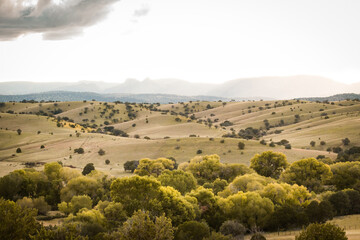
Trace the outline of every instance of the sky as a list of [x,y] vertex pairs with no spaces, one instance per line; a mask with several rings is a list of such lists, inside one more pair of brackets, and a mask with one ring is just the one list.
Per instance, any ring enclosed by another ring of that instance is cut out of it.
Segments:
[[41,82],[62,81],[66,82],[86,80],[93,81],[122,82],[130,77],[141,80],[148,78],[153,79],[173,78],[196,82],[218,83],[239,78],[269,76],[312,75],[327,77],[338,82],[349,83],[360,82],[360,0],[354,0],[0,0],[0,81],[34,81]]

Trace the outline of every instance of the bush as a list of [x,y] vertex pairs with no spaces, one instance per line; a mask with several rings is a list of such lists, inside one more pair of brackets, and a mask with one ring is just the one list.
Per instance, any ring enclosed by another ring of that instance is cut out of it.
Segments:
[[84,168],[82,172],[83,175],[87,175],[88,174],[92,171],[95,170],[94,164],[92,163],[88,163]]
[[243,150],[245,147],[245,143],[241,142],[239,142],[238,145],[239,150]]
[[285,147],[285,149],[291,149],[292,148],[290,144],[286,144]]
[[22,152],[21,148],[17,148],[16,151],[16,153],[21,153]]
[[106,159],[105,162],[106,165],[110,164],[110,160],[108,159]]
[[296,240],[314,240],[312,239],[321,240],[346,240],[348,239],[345,234],[345,231],[341,228],[333,224],[329,223],[322,224],[314,223],[315,224],[310,224],[306,229],[301,231],[299,236],[295,237]]
[[101,148],[98,152],[99,155],[101,156],[105,155],[105,151],[102,149]]
[[219,143],[225,143],[225,140],[223,139],[219,141],[221,142]]
[[222,224],[220,228],[220,232],[225,235],[230,235],[234,237],[241,237],[245,234],[246,230],[246,229],[242,224],[235,220],[227,220]]
[[84,149],[82,148],[76,148],[78,149],[74,149],[74,153],[83,154],[84,154]]
[[344,146],[348,146],[350,142],[349,138],[344,138],[346,139],[342,139],[342,144],[343,142]]
[[310,143],[311,147],[315,147],[316,142],[315,141],[311,141]]
[[46,147],[43,145],[42,144],[40,148],[43,149]]
[[202,154],[202,150],[198,149],[200,150],[197,150],[196,154]]

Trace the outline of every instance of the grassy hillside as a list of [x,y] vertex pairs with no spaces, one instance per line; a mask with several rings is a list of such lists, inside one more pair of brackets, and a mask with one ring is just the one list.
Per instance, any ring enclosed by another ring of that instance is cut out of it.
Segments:
[[[306,157],[325,155],[335,159],[336,155],[326,149],[339,146],[345,149],[358,144],[360,140],[360,117],[360,104],[356,101],[345,101],[330,103],[325,103],[290,100],[284,101],[208,102],[194,102],[158,105],[154,104],[141,104],[107,103],[94,101],[34,103],[7,103],[0,105],[0,176],[15,169],[24,167],[22,163],[31,161],[40,162],[62,161],[66,165],[81,168],[89,162],[93,162],[97,168],[116,176],[123,175],[123,162],[144,158],[173,157],[179,162],[187,161],[197,155],[197,151],[201,150],[203,154],[219,154],[223,162],[248,164],[253,155],[268,150],[280,151],[286,154],[290,162]],[[237,138],[220,138],[225,134],[239,131],[248,127],[260,129],[267,134],[254,140],[248,140]],[[130,134],[128,138],[114,136],[107,134],[94,133],[99,127],[103,132],[106,125]],[[283,139],[289,140],[293,149],[286,149],[282,146],[269,147],[268,142],[277,142]],[[240,140],[246,143],[245,150],[238,150],[237,144]],[[74,148],[84,147],[85,154],[74,154]],[[343,146],[341,140],[347,137],[351,140],[349,146]],[[100,148],[107,153],[102,157],[97,153]],[[265,139],[267,145],[259,144],[260,139]],[[15,153],[19,146],[23,153]],[[315,141],[315,147],[310,146],[310,141]],[[105,164],[106,159],[110,159],[110,165]],[[17,129],[21,129],[22,133],[18,136]],[[319,145],[322,140],[326,145]],[[229,124],[224,124],[227,120]]]

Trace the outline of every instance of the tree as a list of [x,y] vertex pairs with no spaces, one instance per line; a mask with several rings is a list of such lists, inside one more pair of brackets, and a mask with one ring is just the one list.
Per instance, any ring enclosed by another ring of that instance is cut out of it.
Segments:
[[101,156],[105,155],[105,151],[102,149],[101,148],[98,152],[99,155]]
[[17,148],[16,151],[16,153],[22,153],[22,152],[21,148]]
[[309,221],[310,222],[314,223],[315,222],[320,223],[324,223],[328,220],[332,219],[334,214],[332,205],[331,204],[329,201],[323,201],[319,203],[318,201],[314,200],[306,207],[305,211],[308,217]]
[[315,141],[311,141],[310,143],[311,147],[315,147],[316,142]]
[[22,131],[21,129],[17,129],[18,136],[19,135],[21,135]]
[[220,158],[217,154],[213,155],[199,156],[190,160],[190,162],[187,168],[186,167],[186,171],[190,171],[200,182],[198,183],[201,184],[204,182],[208,181],[212,182],[213,181],[217,178],[219,177],[221,167]]
[[82,172],[83,175],[87,175],[88,174],[92,171],[95,170],[94,164],[92,163],[88,163],[84,168]]
[[322,188],[322,184],[329,180],[333,175],[331,171],[329,166],[319,161],[314,158],[306,158],[308,159],[303,159],[295,162],[291,164],[289,168],[283,172],[281,176],[281,180],[290,184],[295,184],[302,185],[306,187],[311,191],[320,191]]
[[225,197],[235,194],[241,191],[243,192],[254,191],[258,191],[263,189],[267,184],[275,182],[275,180],[271,178],[268,178],[254,173],[250,174],[246,174],[241,176],[236,177],[226,188],[224,191],[219,193],[220,196]]
[[235,220],[227,220],[222,224],[220,228],[220,232],[225,235],[230,235],[236,239],[243,239],[244,234],[246,233],[246,229],[242,224]]
[[274,211],[274,206],[270,199],[266,198],[262,198],[259,193],[253,192],[248,192],[244,193],[239,191],[237,194],[232,195],[227,198],[223,206],[225,212],[228,218],[237,220],[248,228],[256,230],[260,227],[261,229],[267,224],[270,217]]
[[245,143],[241,142],[238,143],[238,148],[239,150],[243,150],[245,147]]
[[171,170],[166,170],[162,172],[162,173],[158,178],[158,179],[164,187],[165,186],[170,186],[174,188],[184,195],[186,193],[191,191],[192,190],[196,189],[197,182],[195,178],[191,173],[185,172],[181,170],[177,170],[169,171]]
[[2,198],[0,198],[0,236],[4,239],[29,239],[30,236],[33,236],[40,227],[40,224],[34,219],[37,214],[37,210],[29,208],[22,208],[14,202],[9,200],[5,200]]
[[175,235],[175,240],[197,240],[205,238],[210,236],[210,229],[208,225],[206,223],[202,222],[193,221],[189,221],[179,225]]
[[346,139],[342,139],[342,144],[343,142],[344,146],[348,146],[350,142],[349,138],[344,138]]
[[46,202],[44,197],[42,195],[41,197],[32,199],[33,198],[29,198],[25,197],[23,199],[19,199],[16,203],[22,207],[23,208],[33,208],[37,209],[39,214],[46,215],[48,211],[52,210],[51,209],[50,205]]
[[343,191],[338,191],[340,192],[333,193],[333,194],[329,196],[329,201],[332,205],[335,211],[337,216],[341,216],[346,215],[349,213],[351,207],[351,203],[348,195]]
[[172,227],[171,220],[163,215],[152,220],[149,212],[145,212],[138,210],[133,216],[126,221],[120,229],[120,240],[131,240],[135,239],[148,240],[172,240],[174,237],[174,228]]
[[173,170],[175,166],[175,161],[168,159],[164,158],[160,158],[153,160],[146,158],[145,159],[141,159],[137,168],[134,172],[140,176],[159,176],[163,171],[167,169],[169,170]]
[[74,153],[83,154],[84,154],[84,149],[80,147],[81,148],[78,148],[74,149]]
[[124,170],[127,171],[131,171],[131,173],[133,173],[139,164],[139,161],[135,160],[131,160],[133,161],[126,161],[124,164]]
[[329,223],[322,224],[316,223],[314,223],[309,225],[306,229],[301,231],[299,235],[294,238],[297,240],[314,240],[312,239],[321,240],[347,240],[346,234],[344,230],[341,228],[333,224]]
[[338,190],[342,190],[348,188],[350,188],[355,189],[359,191],[360,189],[360,162],[342,162],[331,165],[331,168],[333,175],[329,182],[334,185],[335,185]]
[[90,198],[94,200],[95,204],[100,200],[105,193],[105,191],[103,187],[100,182],[95,179],[90,177],[89,177],[82,176],[71,179],[64,188],[62,188],[60,192],[61,200],[66,202],[70,202],[73,197],[79,195],[86,195],[90,197]]
[[119,178],[113,181],[111,185],[111,197],[113,201],[121,203],[129,216],[135,211],[140,209],[143,210],[148,211],[155,216],[159,216],[163,213],[172,220],[172,222],[175,226],[188,220],[193,220],[195,217],[195,213],[194,206],[184,197],[177,191],[171,187],[167,187],[161,186],[160,182],[154,178],[146,177],[135,176],[127,178]]
[[108,159],[106,159],[105,162],[106,165],[109,165],[110,164],[110,160]]
[[263,176],[278,179],[280,175],[287,167],[289,165],[287,161],[286,157],[283,153],[268,151],[266,151],[261,154],[257,154],[251,159],[251,163],[250,168],[254,169],[257,173]]
[[195,190],[189,193],[188,195],[195,198],[200,209],[200,215],[201,219],[203,219],[208,223],[211,228],[218,229],[221,225],[224,220],[225,222],[225,215],[223,209],[220,207],[218,199],[210,189],[207,189],[203,187],[200,187]]

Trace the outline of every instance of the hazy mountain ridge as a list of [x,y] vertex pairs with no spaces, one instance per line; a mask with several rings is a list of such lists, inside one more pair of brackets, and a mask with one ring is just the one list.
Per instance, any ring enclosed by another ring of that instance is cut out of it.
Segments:
[[219,84],[195,83],[177,79],[160,79],[156,80],[146,79],[143,82],[135,79],[129,79],[122,83],[110,83],[98,81],[81,81],[73,83],[61,82],[47,83],[27,82],[4,82],[0,83],[0,94],[7,95],[41,93],[51,91],[91,92],[102,94],[106,93],[137,94],[165,94],[185,96],[216,96],[226,98],[252,98],[257,95],[260,98],[283,99],[301,98],[314,96],[323,97],[349,92],[360,93],[360,83],[356,83],[349,85],[336,82],[330,79],[316,76],[304,76],[274,77],[244,78],[232,80]]
[[337,94],[332,96],[324,97],[318,97],[300,98],[296,98],[300,100],[313,101],[339,101],[348,100],[360,99],[360,94],[350,93],[344,93],[342,94]]
[[160,103],[165,104],[171,102],[179,102],[198,101],[196,100],[205,101],[216,101],[220,100],[225,101],[231,101],[227,98],[218,97],[214,96],[185,96],[166,94],[102,94],[90,92],[81,92],[59,91],[51,91],[49,92],[40,93],[17,95],[0,95],[0,102],[19,101],[25,100],[46,101],[81,101],[85,100],[90,101],[95,99],[97,101],[113,102],[116,101],[128,102],[145,103],[143,102],[152,103]]

